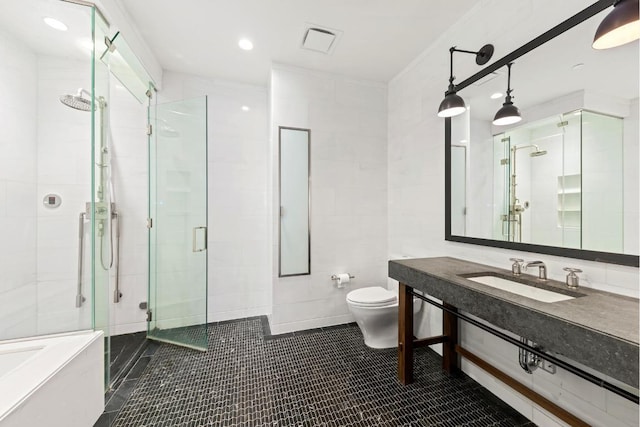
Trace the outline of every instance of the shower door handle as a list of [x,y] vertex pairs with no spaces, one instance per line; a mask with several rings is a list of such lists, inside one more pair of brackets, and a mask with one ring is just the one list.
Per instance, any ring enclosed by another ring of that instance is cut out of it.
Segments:
[[[205,226],[201,226],[197,227],[194,227],[193,230],[192,236],[193,246],[192,251],[195,252],[201,252],[206,250],[207,248],[207,227]],[[204,232],[204,244],[202,248],[198,248],[197,245],[197,230],[200,230],[201,228]]]

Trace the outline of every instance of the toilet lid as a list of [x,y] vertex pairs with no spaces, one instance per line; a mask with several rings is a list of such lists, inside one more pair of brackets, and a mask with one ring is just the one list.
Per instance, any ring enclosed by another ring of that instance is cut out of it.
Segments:
[[374,287],[368,287],[355,290],[348,293],[347,298],[348,301],[358,304],[375,305],[386,304],[391,303],[396,301],[396,294],[388,290],[378,286]]

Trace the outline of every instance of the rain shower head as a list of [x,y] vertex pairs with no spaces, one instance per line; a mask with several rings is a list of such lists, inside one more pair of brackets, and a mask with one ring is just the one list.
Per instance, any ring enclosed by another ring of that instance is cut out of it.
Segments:
[[[87,91],[82,88],[79,88],[76,95],[65,94],[59,97],[60,101],[65,105],[74,109],[82,111],[92,111],[92,104],[91,99],[88,99],[82,96],[85,95],[91,98],[91,94]],[[101,109],[106,106],[103,96],[98,98],[98,103]]]
[[83,97],[83,94],[87,94],[90,96],[88,92],[81,88],[80,87],[76,95],[67,94],[60,96],[60,101],[65,105],[74,109],[82,111],[91,111],[92,107],[91,100]]
[[514,156],[517,150],[528,148],[533,148],[535,151],[530,152],[529,155],[531,157],[535,157],[542,156],[547,154],[547,150],[540,150],[539,146],[535,144],[531,144],[529,145],[519,146],[515,146],[511,148]]

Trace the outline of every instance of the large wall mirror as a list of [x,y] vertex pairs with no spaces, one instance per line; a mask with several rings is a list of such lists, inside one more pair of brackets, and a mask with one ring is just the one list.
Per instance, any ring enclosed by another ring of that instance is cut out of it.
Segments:
[[306,129],[279,127],[279,273],[280,277],[304,275],[310,274],[310,193],[309,187],[310,167],[310,131]]
[[[591,45],[597,26],[611,9],[612,1],[600,1],[457,85],[458,93],[464,98],[468,108],[464,114],[446,120],[447,206],[446,240],[455,241],[627,265],[638,266],[639,242],[638,107],[639,85],[639,48],[638,41],[607,50],[594,50]],[[502,106],[507,86],[507,66],[510,61],[513,103],[520,108],[523,120],[510,126],[496,126],[492,124],[495,113]]]

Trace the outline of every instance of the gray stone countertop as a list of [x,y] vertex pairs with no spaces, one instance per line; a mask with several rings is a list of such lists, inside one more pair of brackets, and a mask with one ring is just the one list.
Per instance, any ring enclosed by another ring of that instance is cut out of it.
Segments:
[[[448,257],[394,260],[389,261],[389,277],[423,292],[487,321],[498,327],[527,338],[542,346],[545,351],[558,354],[632,386],[637,389],[639,381],[639,299],[583,287],[573,290],[568,289],[564,282],[549,280],[544,281],[537,278],[537,268],[531,270],[536,276],[526,273],[516,277],[508,270]],[[537,287],[573,296],[574,299],[550,303],[542,302],[469,280],[461,275],[473,275],[477,273],[489,273],[525,283]]]

